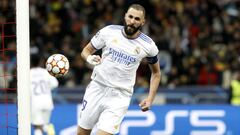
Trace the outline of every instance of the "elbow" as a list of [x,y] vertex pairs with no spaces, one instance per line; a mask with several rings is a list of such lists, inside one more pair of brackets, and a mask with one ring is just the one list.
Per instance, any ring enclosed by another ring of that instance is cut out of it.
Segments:
[[81,57],[84,58],[84,55],[82,50],[81,55]]

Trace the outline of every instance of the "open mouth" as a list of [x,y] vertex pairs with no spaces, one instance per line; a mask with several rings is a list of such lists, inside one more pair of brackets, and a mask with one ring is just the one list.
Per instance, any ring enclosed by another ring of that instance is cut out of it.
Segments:
[[128,30],[134,30],[135,29],[134,26],[128,26],[128,28],[127,26]]

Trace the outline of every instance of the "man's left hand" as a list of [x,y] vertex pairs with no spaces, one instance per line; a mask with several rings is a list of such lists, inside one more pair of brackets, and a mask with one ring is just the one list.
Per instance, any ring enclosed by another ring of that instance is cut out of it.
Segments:
[[151,103],[148,99],[144,99],[144,100],[140,102],[139,106],[140,106],[142,111],[144,112],[150,110],[151,104]]

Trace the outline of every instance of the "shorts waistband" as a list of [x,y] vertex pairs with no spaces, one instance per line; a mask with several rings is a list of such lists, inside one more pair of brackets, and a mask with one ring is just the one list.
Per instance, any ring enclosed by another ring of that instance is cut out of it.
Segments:
[[132,94],[129,90],[117,87],[115,87],[109,86],[98,81],[94,80],[91,81],[95,83],[96,83],[106,88],[108,88],[114,90],[120,91],[122,93],[127,96],[132,96]]

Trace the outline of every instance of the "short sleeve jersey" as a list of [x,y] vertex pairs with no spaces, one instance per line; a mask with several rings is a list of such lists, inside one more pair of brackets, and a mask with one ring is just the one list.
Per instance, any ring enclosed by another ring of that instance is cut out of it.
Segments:
[[95,66],[91,78],[96,81],[110,87],[118,88],[126,90],[132,93],[133,91],[133,87],[135,83],[136,75],[136,71],[142,59],[146,57],[155,57],[158,53],[157,47],[152,39],[146,35],[142,33],[136,38],[132,39],[126,38],[123,34],[123,26],[115,25],[110,25],[105,27],[96,33],[94,37],[91,39],[91,43],[94,48],[98,50],[102,48],[102,61],[100,65]]
[[30,73],[30,79],[31,87],[30,85],[31,91],[31,104],[32,108],[41,109],[46,109],[50,110],[53,109],[53,105],[52,96],[51,90],[58,86],[58,82],[59,83],[57,79],[49,74],[46,69],[39,67],[35,67],[37,68],[31,68]]

